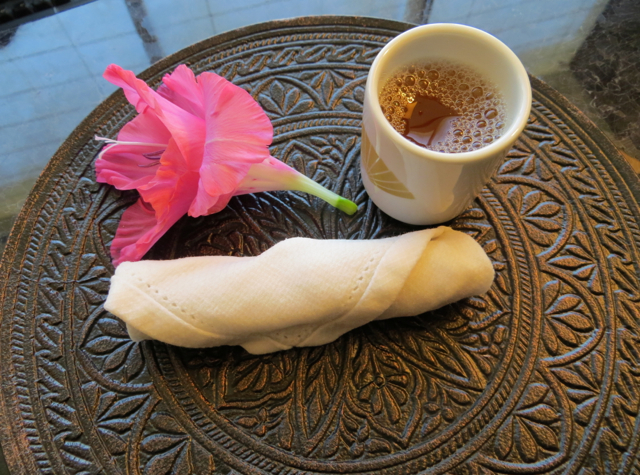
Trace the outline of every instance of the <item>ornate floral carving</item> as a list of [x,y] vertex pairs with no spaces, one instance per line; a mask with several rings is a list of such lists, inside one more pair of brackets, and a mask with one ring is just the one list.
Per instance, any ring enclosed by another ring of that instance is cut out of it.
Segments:
[[[107,251],[121,212],[136,197],[94,184],[92,164],[97,151],[92,135],[113,136],[134,112],[118,95],[94,112],[53,161],[25,211],[4,256],[2,349],[4,450],[16,473],[225,473],[340,472],[413,473],[430,468],[434,473],[558,473],[583,469],[584,473],[630,473],[639,470],[637,416],[640,409],[640,294],[638,204],[611,162],[616,154],[592,126],[581,121],[556,94],[534,79],[535,102],[527,128],[476,203],[450,224],[472,236],[484,247],[496,270],[495,284],[486,295],[465,300],[423,316],[372,323],[324,346],[254,357],[237,348],[189,350],[129,341],[123,323],[101,309],[112,270]],[[264,107],[276,127],[271,153],[360,205],[355,217],[345,217],[303,194],[275,192],[241,197],[216,216],[182,220],[152,249],[151,258],[199,255],[255,255],[289,236],[360,239],[381,238],[415,229],[384,216],[369,200],[359,179],[360,117],[366,73],[377,51],[397,32],[398,24],[373,21],[315,19],[306,26],[283,22],[199,45],[151,69],[145,76],[154,83],[177,62],[189,62],[196,72],[214,69],[248,90]]]

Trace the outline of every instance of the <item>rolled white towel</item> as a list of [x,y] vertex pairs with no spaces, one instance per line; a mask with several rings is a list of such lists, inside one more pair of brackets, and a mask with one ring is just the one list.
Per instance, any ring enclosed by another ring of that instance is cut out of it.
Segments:
[[117,267],[104,308],[125,321],[132,340],[156,339],[173,345],[196,348],[224,345],[242,345],[249,353],[260,354],[301,346],[314,346],[329,343],[348,331],[374,320],[417,315],[467,297],[484,293],[490,288],[494,277],[492,264],[480,245],[467,235],[445,226],[378,240],[319,240],[304,238],[293,238],[283,241],[256,257],[207,256],[160,261],[126,262]]

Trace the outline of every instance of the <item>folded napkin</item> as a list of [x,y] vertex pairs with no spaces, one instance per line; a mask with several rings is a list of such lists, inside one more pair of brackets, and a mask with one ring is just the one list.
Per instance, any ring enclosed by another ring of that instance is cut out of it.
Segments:
[[105,309],[126,322],[130,337],[134,340],[155,339],[174,345],[193,348],[225,345],[242,345],[249,353],[260,354],[301,346],[315,346],[331,342],[346,332],[371,321],[403,316],[414,316],[464,298],[486,292],[491,285],[494,275],[492,264],[480,245],[467,235],[446,227],[440,227],[379,240],[321,240],[293,238],[282,241],[257,257],[238,257],[218,256],[184,258],[175,260],[127,262],[121,264],[112,278]]

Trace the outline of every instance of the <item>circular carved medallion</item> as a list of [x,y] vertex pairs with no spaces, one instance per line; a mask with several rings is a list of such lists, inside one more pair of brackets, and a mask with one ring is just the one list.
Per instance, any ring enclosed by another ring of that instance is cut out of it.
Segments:
[[[213,473],[445,473],[468,474],[537,473],[630,473],[639,469],[637,416],[640,409],[640,278],[639,183],[606,139],[560,96],[533,78],[534,105],[525,131],[475,203],[449,225],[472,236],[482,245],[497,269],[495,283],[488,293],[417,317],[373,322],[325,346],[254,356],[235,346],[191,351],[154,342],[132,343],[120,321],[102,309],[113,270],[108,249],[122,212],[137,196],[95,183],[93,164],[100,145],[92,140],[94,134],[112,137],[135,114],[120,92],[113,95],[81,124],[52,160],[21,214],[3,259],[3,309],[1,333],[3,445],[12,473],[204,474]],[[209,217],[181,219],[146,258],[164,259],[198,255],[256,255],[287,237],[376,239],[417,229],[388,218],[369,201],[359,176],[360,122],[365,78],[372,60],[385,43],[411,25],[373,19],[322,17],[267,23],[215,37],[163,60],[141,75],[154,86],[179,63],[186,63],[197,73],[214,70],[250,92],[266,111],[275,126],[271,153],[321,184],[357,202],[360,210],[351,218],[302,193],[276,192],[237,197],[222,212]]]

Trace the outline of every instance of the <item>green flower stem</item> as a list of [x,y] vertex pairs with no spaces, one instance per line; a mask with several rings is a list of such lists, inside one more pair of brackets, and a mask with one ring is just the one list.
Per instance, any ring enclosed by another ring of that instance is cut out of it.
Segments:
[[294,189],[308,193],[321,199],[333,206],[349,215],[353,215],[357,210],[357,205],[353,202],[331,191],[302,174],[296,175]]
[[235,194],[255,193],[265,191],[285,190],[306,192],[323,200],[349,215],[353,215],[357,210],[357,205],[353,202],[334,193],[299,172],[293,168],[274,158],[270,158],[261,163],[252,165],[247,174],[238,187]]

